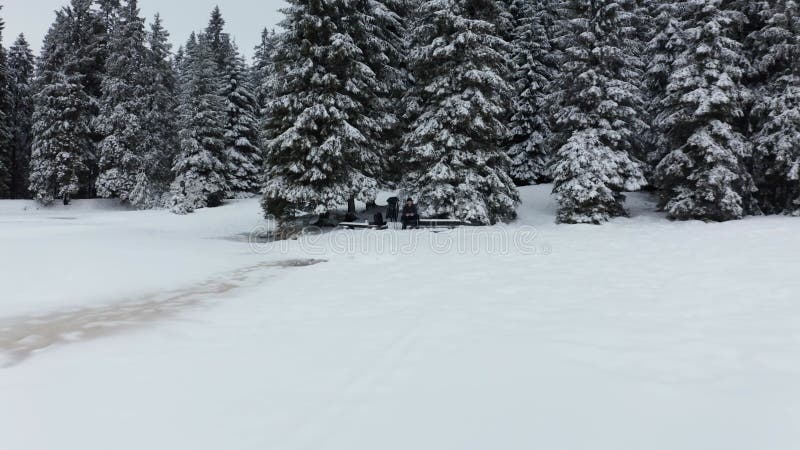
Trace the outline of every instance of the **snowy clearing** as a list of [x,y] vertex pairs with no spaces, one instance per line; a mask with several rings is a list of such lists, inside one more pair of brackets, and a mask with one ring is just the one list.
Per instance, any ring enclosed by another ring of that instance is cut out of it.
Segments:
[[[519,221],[512,225],[451,231],[336,231],[291,242],[251,245],[242,236],[265,225],[256,200],[243,200],[188,216],[176,216],[164,211],[126,211],[106,202],[77,202],[73,207],[36,210],[29,202],[0,202],[0,244],[5,254],[0,272],[0,442],[2,450],[281,449],[348,450],[358,449],[735,450],[794,450],[800,440],[800,288],[800,220],[769,216],[719,224],[665,221],[644,193],[630,196],[631,217],[600,226],[556,226],[548,185],[524,189]],[[489,245],[505,239],[518,245]]]

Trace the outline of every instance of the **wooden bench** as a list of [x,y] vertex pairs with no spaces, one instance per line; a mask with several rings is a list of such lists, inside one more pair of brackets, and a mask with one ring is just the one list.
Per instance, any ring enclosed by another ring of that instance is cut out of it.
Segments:
[[337,225],[341,228],[344,228],[353,230],[358,229],[364,229],[383,230],[388,229],[388,223],[381,226],[367,223],[368,222],[341,222]]
[[453,228],[465,225],[465,223],[459,220],[455,219],[419,219],[419,227],[436,227]]

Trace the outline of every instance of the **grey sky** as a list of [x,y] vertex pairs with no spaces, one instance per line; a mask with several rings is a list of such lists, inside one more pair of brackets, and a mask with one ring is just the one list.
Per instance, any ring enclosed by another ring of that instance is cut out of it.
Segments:
[[[142,15],[147,18],[149,23],[155,13],[159,12],[176,48],[180,44],[184,43],[192,31],[201,29],[206,26],[210,12],[218,4],[226,21],[227,31],[235,38],[241,50],[249,57],[253,54],[253,47],[259,42],[261,30],[265,27],[275,27],[283,17],[277,10],[285,5],[284,0],[138,0]],[[0,11],[0,16],[5,20],[6,28],[3,34],[3,45],[8,47],[22,31],[34,50],[37,54],[43,38],[54,18],[54,11],[69,3],[69,0],[0,0],[3,7]]]

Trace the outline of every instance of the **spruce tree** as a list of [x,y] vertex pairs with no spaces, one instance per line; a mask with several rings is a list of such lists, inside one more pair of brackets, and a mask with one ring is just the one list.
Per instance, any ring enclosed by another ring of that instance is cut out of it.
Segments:
[[262,157],[259,143],[258,120],[257,116],[258,106],[257,100],[249,82],[244,61],[235,46],[231,43],[224,65],[225,69],[222,94],[225,98],[226,106],[225,142],[226,146],[224,162],[226,166],[225,173],[228,186],[230,190],[229,195],[233,197],[248,197],[259,192],[262,184]]
[[[103,60],[107,57],[111,51],[110,46],[111,37],[119,17],[123,0],[93,0],[96,5],[95,15],[98,20],[101,27],[96,33],[94,37],[98,42],[98,50]],[[102,135],[98,135],[101,140]],[[102,85],[102,80],[99,81]]]
[[220,206],[228,190],[224,172],[225,128],[226,120],[224,112],[225,99],[220,95],[221,89],[217,66],[211,44],[204,33],[198,37],[193,34],[186,46],[185,55],[181,63],[180,86],[179,125],[180,150],[173,167],[175,178],[171,188],[173,195],[171,208],[173,212],[180,213],[190,212],[198,208]]
[[145,127],[148,131],[145,157],[143,161],[145,177],[138,175],[139,184],[146,181],[150,186],[140,186],[139,192],[150,190],[152,194],[159,194],[168,191],[172,178],[172,168],[178,147],[176,102],[176,74],[171,61],[171,45],[169,41],[169,34],[164,27],[160,16],[156,15],[147,37],[147,56],[144,69],[145,86],[143,95],[146,106],[143,116]]
[[182,72],[183,63],[185,59],[185,50],[184,46],[179,46],[172,60],[172,64],[171,65],[175,74],[179,76]]
[[205,36],[217,68],[217,72],[221,85],[220,95],[224,98],[225,103],[223,111],[226,117],[225,128],[225,152],[222,161],[225,167],[224,172],[229,190],[227,195],[231,197],[246,197],[259,192],[262,182],[262,155],[259,147],[258,122],[257,116],[259,108],[255,94],[250,84],[246,66],[235,44],[224,30],[225,23],[219,8],[215,7],[211,14],[208,26],[205,30]]
[[[65,9],[68,20],[68,39],[70,56],[67,63],[68,71],[80,77],[84,92],[88,99],[87,109],[90,119],[88,134],[89,142],[85,150],[85,158],[86,170],[80,174],[80,193],[86,197],[96,196],[96,181],[99,171],[98,165],[99,159],[97,147],[104,136],[97,128],[96,118],[99,113],[99,107],[106,59],[108,55],[108,45],[109,29],[113,24],[114,16],[106,16],[113,13],[113,9],[99,11],[94,8],[94,0],[71,0],[69,7]],[[108,0],[109,8],[115,0]]]
[[269,79],[273,71],[272,64],[273,54],[277,38],[275,31],[266,28],[262,31],[261,40],[254,50],[253,63],[251,67],[251,82],[254,89],[259,108],[258,114],[261,115],[268,99],[272,97],[270,93]]
[[602,223],[613,217],[626,215],[623,192],[637,190],[646,183],[638,161],[632,155],[636,144],[635,137],[648,127],[641,119],[643,110],[643,97],[636,82],[641,76],[641,63],[637,55],[630,53],[634,46],[631,42],[633,0],[569,0],[565,28],[572,31],[572,38],[567,48],[560,83],[561,108],[556,117],[556,126],[565,136],[566,141],[555,154],[554,177],[554,193],[560,204],[557,220],[561,223]]
[[[6,50],[1,44],[0,46],[0,198],[4,198],[11,197],[13,181],[14,149],[12,130],[13,127],[11,105],[12,101],[12,96],[10,89]],[[2,39],[2,33],[5,27],[4,21],[0,18],[0,43]]]
[[206,38],[214,59],[221,71],[224,71],[224,67],[231,42],[229,34],[224,31],[226,22],[222,16],[220,8],[217,6],[212,10],[209,23],[205,30]]
[[766,212],[800,215],[800,68],[797,63],[800,58],[800,8],[794,0],[772,0],[762,3],[763,8],[760,13],[762,27],[749,35],[748,46],[754,58],[752,80],[756,90],[756,100],[752,110],[752,116],[755,132],[753,136],[754,150],[754,175],[757,186],[759,203]]
[[736,219],[757,211],[752,198],[755,188],[748,170],[748,161],[751,156],[751,144],[742,132],[745,105],[750,93],[742,83],[743,75],[749,64],[736,37],[745,20],[744,14],[735,8],[735,3],[727,0],[688,1],[683,8],[682,27],[686,41],[686,48],[674,61],[658,121],[659,127],[668,138],[671,151],[657,166],[657,183],[662,195],[662,205],[669,218],[681,220],[694,219],[721,221]]
[[30,189],[35,199],[46,205],[52,203],[55,198],[63,198],[65,202],[81,190],[81,176],[87,173],[87,163],[93,156],[91,152],[93,143],[91,137],[92,101],[85,89],[85,77],[81,70],[82,59],[75,51],[74,31],[76,27],[74,11],[68,7],[57,12],[55,21],[44,40],[42,52],[37,62],[32,133],[33,137],[30,171]]
[[[106,74],[103,81],[97,129],[104,137],[98,146],[99,154],[99,175],[96,183],[98,195],[107,198],[117,198],[132,204],[130,195],[136,185],[139,173],[145,171],[144,160],[149,149],[147,145],[150,132],[147,128],[144,118],[148,108],[145,96],[147,81],[144,71],[148,57],[145,41],[144,19],[139,16],[137,0],[127,0],[119,11],[119,15],[110,37],[108,45],[109,53],[106,65]],[[133,206],[145,207],[147,203]]]
[[374,199],[377,189],[376,174],[381,168],[381,150],[374,145],[375,132],[381,129],[381,123],[371,117],[375,96],[380,89],[367,50],[358,46],[365,31],[365,20],[369,11],[367,2],[336,0],[322,3],[308,0],[290,0],[290,6],[284,10],[287,17],[282,24],[286,30],[279,38],[275,52],[272,96],[265,108],[267,119],[263,130],[266,141],[266,183],[263,204],[265,212],[286,222],[304,213],[325,213],[357,199],[368,201]]
[[21,33],[9,50],[8,59],[9,88],[11,97],[9,118],[11,122],[12,148],[11,169],[11,198],[27,198],[29,194],[27,189],[28,181],[28,169],[31,153],[31,132],[33,108],[33,92],[34,56],[24,36]]
[[93,9],[93,0],[71,0],[70,5],[57,12],[56,22],[48,33],[37,66],[37,82],[33,131],[34,137],[30,178],[32,191],[35,197],[47,204],[56,197],[93,196],[97,169],[96,144],[102,136],[94,129],[93,122],[99,111],[98,107],[106,55],[106,27],[97,11]]
[[122,0],[96,0],[101,19],[106,25],[113,23],[115,20],[115,18],[121,8]]
[[[652,123],[661,111],[661,104],[666,96],[666,89],[673,70],[673,64],[680,54],[686,50],[687,46],[680,18],[684,1],[663,2],[655,0],[649,3],[649,14],[655,31],[647,43],[645,49],[648,56],[646,73],[647,107],[648,118]],[[657,165],[670,152],[668,140],[659,127],[652,127],[650,131],[646,136],[648,151],[641,159],[646,163],[647,172],[652,175]]]
[[369,64],[378,82],[370,107],[374,111],[370,113],[379,127],[373,134],[371,145],[380,149],[382,165],[372,173],[379,181],[393,183],[399,180],[402,175],[402,161],[397,158],[406,126],[402,109],[398,108],[412,83],[406,62],[409,49],[408,28],[415,2],[403,0],[370,0],[368,10],[369,16],[361,28],[362,32],[356,36],[356,43],[365,52]]
[[546,180],[550,177],[550,162],[552,158],[550,117],[551,109],[547,103],[557,69],[559,57],[558,53],[551,43],[550,31],[556,19],[551,8],[552,0],[516,0],[512,5],[516,21],[513,33],[513,60],[515,69],[512,78],[515,96],[510,126],[511,136],[508,153],[512,161],[510,174],[517,184],[524,185]]
[[403,186],[408,193],[418,197],[422,215],[448,216],[469,222],[487,224],[514,218],[518,194],[509,173],[510,160],[500,145],[509,135],[504,123],[509,111],[511,87],[506,81],[509,70],[507,56],[511,46],[501,38],[496,20],[505,15],[502,3],[476,0],[425,1],[421,6],[411,34],[413,39],[409,60],[409,67],[416,81],[406,100],[411,121],[400,156],[406,167]]

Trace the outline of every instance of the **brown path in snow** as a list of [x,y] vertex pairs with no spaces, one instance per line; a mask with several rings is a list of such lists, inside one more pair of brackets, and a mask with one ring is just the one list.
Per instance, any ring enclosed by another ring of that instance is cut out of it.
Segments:
[[263,263],[243,268],[195,285],[182,289],[148,295],[131,300],[52,313],[44,315],[12,317],[0,320],[0,368],[8,368],[21,363],[39,351],[54,345],[79,342],[111,335],[173,317],[210,299],[221,296],[241,287],[258,273],[269,268],[288,268],[315,265],[326,261],[314,259],[297,259]]

